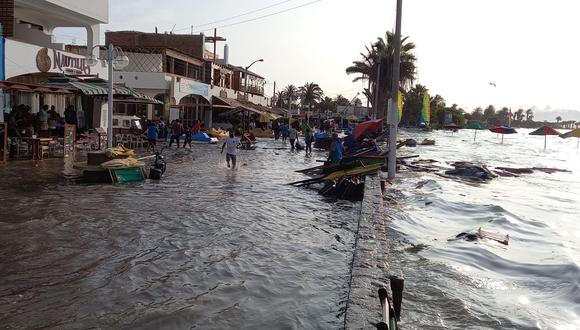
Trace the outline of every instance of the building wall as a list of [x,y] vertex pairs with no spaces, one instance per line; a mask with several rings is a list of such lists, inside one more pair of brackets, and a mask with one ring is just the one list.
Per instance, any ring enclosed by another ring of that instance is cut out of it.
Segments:
[[[100,23],[108,23],[109,17],[109,0],[34,0],[34,2],[46,2],[62,8],[74,11],[80,15],[84,16]],[[15,2],[27,2],[24,0],[18,0]]]
[[357,116],[362,117],[369,115],[372,108],[363,107],[347,106],[337,106],[337,114],[353,115]]
[[[6,75],[6,79],[12,78],[20,75],[37,73],[42,71],[38,64],[43,62],[49,65],[47,72],[60,73],[64,72],[55,63],[54,50],[26,43],[8,39],[6,42],[6,60],[5,65]],[[94,74],[104,79],[108,79],[108,74],[106,62],[101,62],[93,67],[88,68],[88,74]],[[79,55],[56,50],[57,55],[64,56],[78,60],[77,64],[86,63],[86,57]]]
[[170,48],[177,50],[185,54],[201,59],[203,58],[204,44],[204,35],[166,34],[137,32],[135,31],[116,31],[114,32],[107,32],[105,35],[105,43],[107,44],[111,43],[122,48],[132,49],[141,47]]
[[[126,86],[140,90],[170,91],[171,83],[171,78],[162,72],[136,72],[114,71],[114,83],[124,83]],[[156,92],[152,97],[157,94]]]

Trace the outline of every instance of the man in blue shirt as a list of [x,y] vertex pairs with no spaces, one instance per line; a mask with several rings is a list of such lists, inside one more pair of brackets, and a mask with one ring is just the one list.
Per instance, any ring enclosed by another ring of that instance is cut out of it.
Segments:
[[148,146],[148,151],[153,150],[151,151],[155,151],[155,148],[158,137],[158,132],[157,128],[153,122],[149,122],[147,130]]

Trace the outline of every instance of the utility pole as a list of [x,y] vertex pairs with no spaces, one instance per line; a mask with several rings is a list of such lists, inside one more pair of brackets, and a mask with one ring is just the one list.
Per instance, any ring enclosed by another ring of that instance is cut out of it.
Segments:
[[272,108],[276,107],[275,106],[274,101],[276,94],[276,83],[274,80],[273,93],[271,105]]
[[398,122],[397,118],[398,110],[398,97],[399,89],[400,67],[401,30],[402,0],[397,0],[396,22],[394,51],[393,74],[391,96],[391,108],[389,130],[389,152],[387,153],[388,171],[388,179],[394,179],[396,175],[396,147]]

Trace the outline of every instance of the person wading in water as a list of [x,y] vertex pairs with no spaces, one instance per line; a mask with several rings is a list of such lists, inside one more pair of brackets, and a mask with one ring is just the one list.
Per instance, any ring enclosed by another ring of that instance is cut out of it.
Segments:
[[225,148],[226,150],[226,157],[227,167],[230,168],[230,159],[232,163],[232,169],[236,168],[236,164],[237,150],[240,146],[241,145],[239,137],[235,137],[233,131],[229,131],[229,137],[227,138],[222,146],[221,152],[222,154]]
[[334,164],[339,164],[343,157],[344,149],[341,139],[339,138],[337,133],[333,133],[332,138],[333,138],[330,146],[330,150],[328,158],[329,162],[330,161]]

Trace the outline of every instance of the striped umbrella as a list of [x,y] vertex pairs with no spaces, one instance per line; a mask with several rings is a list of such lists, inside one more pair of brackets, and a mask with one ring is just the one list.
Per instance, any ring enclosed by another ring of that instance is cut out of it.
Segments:
[[547,137],[549,135],[560,135],[560,133],[554,129],[548,126],[543,126],[538,129],[530,133],[530,135],[542,135],[545,137],[544,150],[546,149]]

